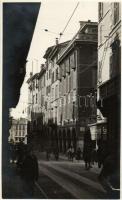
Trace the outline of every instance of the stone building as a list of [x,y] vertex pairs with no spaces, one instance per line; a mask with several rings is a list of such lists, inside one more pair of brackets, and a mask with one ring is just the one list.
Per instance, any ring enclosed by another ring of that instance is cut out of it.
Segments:
[[60,101],[59,98],[59,94],[60,88],[59,90],[60,84],[60,79],[59,74],[60,76],[59,70],[60,72],[59,66],[57,63],[59,56],[62,51],[66,46],[69,42],[69,41],[62,43],[58,44],[58,39],[56,39],[56,45],[53,46],[48,48],[44,56],[44,57],[46,60],[46,72],[45,76],[46,92],[45,111],[45,122],[48,126],[48,139],[50,140],[49,145],[54,146],[54,145],[58,145],[57,142],[57,126],[60,125],[59,110],[59,105]]
[[28,113],[28,140],[29,142],[33,140],[36,140],[38,137],[37,120],[37,118],[40,112],[39,110],[38,97],[38,89],[39,91],[38,82],[38,77],[39,73],[34,74],[30,73],[30,77],[27,81],[28,85],[28,109],[27,107]]
[[[42,129],[38,129],[39,134],[37,138],[41,137],[40,138],[43,142],[45,137],[46,139],[47,137],[48,145],[52,147],[58,146],[60,152],[65,152],[72,145],[76,151],[77,146],[83,148],[83,137],[85,133],[85,130],[89,123],[93,123],[96,122],[96,100],[97,66],[97,23],[89,20],[87,21],[80,22],[80,29],[76,34],[71,41],[64,42],[59,44],[56,38],[56,45],[49,47],[45,53],[44,57],[46,61],[41,70],[39,74],[35,74],[28,80],[29,88],[29,98],[35,97],[37,92],[38,102],[30,104],[31,112],[33,107],[34,116],[41,113],[41,120],[39,124],[42,124]],[[38,81],[38,87],[37,91],[31,87],[34,82]],[[34,126],[34,128],[33,134],[37,130]]]
[[46,87],[45,81],[46,77],[46,66],[47,65],[43,64],[42,63],[40,71],[38,75],[38,112],[36,120],[36,130],[38,131],[38,135],[36,145],[38,145],[38,149],[44,150],[43,149],[45,148],[47,140],[47,133],[45,123],[46,125],[46,118],[47,104]]
[[16,120],[18,119],[12,119],[12,122],[11,127],[9,131],[10,133],[9,139],[10,143],[12,140],[14,143],[15,144],[21,141],[23,141],[26,145],[27,143],[27,119],[21,118],[20,119]]
[[70,145],[74,145],[75,150],[77,146],[83,147],[83,134],[85,133],[85,129],[88,123],[92,123],[96,121],[96,95],[97,66],[97,22],[86,21],[88,22],[80,22],[80,28],[76,35],[74,36],[72,40],[64,43],[58,44],[58,41],[56,41],[56,45],[48,48],[44,56],[46,60],[46,76],[45,81],[46,87],[47,109],[45,112],[45,119],[49,129],[48,134],[50,135],[51,145],[59,147],[60,152],[66,152],[66,151]]
[[89,123],[92,123],[96,121],[96,100],[97,66],[97,22],[91,22],[89,19],[87,22],[83,21],[80,22],[80,29],[66,47],[64,51],[63,51],[58,59],[57,64],[59,65],[60,73],[59,98],[60,96],[59,110],[58,115],[60,119],[60,125],[58,129],[59,146],[60,150],[65,152],[72,144],[75,150],[79,146],[82,150],[83,146],[83,137],[85,133],[85,130]]
[[108,147],[111,148],[111,146],[114,142],[116,145],[116,149],[118,149],[120,145],[119,146],[120,140],[120,84],[121,62],[121,4],[118,2],[103,2],[99,3],[99,14],[98,35],[98,84],[97,82],[98,88],[97,87],[98,95],[98,107],[103,117],[107,118],[107,130],[106,137],[105,137],[107,141]]

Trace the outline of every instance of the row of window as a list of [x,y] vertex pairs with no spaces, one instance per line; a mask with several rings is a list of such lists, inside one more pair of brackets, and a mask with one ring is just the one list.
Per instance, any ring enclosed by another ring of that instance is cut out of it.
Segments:
[[18,132],[15,132],[15,136],[25,136],[25,132],[23,132],[19,131],[20,132],[16,131]]
[[76,108],[74,104],[72,103],[68,103],[68,95],[66,99],[65,98],[66,104],[62,103],[64,102],[64,99],[61,100],[61,104],[63,105],[57,107],[52,110],[51,109],[50,117],[54,119],[54,118],[58,120],[58,122],[61,122],[65,120],[72,119],[74,120],[76,117]]
[[66,73],[70,73],[71,69],[75,69],[76,67],[76,53],[72,53],[74,54],[71,54],[69,58],[68,58],[63,62],[64,63],[60,65],[59,70],[57,66],[56,70],[51,73],[51,69],[49,69],[46,73],[47,80],[50,79],[51,79],[52,84],[53,83],[57,80],[60,80],[61,78],[66,76]]
[[21,130],[25,130],[26,129],[26,125],[22,125],[18,124],[20,125],[16,124],[18,125],[14,125],[14,129],[15,129],[19,130],[17,129]]
[[[73,89],[76,89],[76,71],[72,71],[72,72],[69,76],[65,76],[67,77],[63,79],[61,83],[60,81],[59,84],[52,88],[51,89],[51,95],[52,101],[68,93]],[[50,88],[48,85],[47,90],[47,92],[49,87]],[[48,92],[46,93],[48,94]]]

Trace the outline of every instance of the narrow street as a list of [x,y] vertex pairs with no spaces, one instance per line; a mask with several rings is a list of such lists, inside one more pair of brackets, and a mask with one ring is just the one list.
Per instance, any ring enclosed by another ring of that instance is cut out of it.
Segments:
[[121,9],[121,2],[99,2],[65,1],[49,1],[29,2],[23,3],[21,2],[11,3],[3,3],[2,7],[3,19],[3,34],[2,48],[3,52],[2,94],[2,110],[1,114],[2,122],[2,136],[1,140],[2,148],[2,158],[1,162],[2,178],[2,187],[1,191],[3,199],[120,199],[121,193],[121,169],[121,114],[120,110],[121,104]]
[[74,199],[72,198],[79,199],[93,199],[106,198],[106,193],[102,186],[99,183],[97,179],[98,175],[100,171],[96,165],[92,167],[89,171],[85,170],[83,161],[78,162],[76,160],[73,162],[66,160],[62,160],[64,159],[60,157],[59,161],[50,160],[50,161],[41,160],[40,158],[39,163],[39,179],[37,184],[36,185],[37,187],[44,196],[44,198],[56,199],[57,198]]

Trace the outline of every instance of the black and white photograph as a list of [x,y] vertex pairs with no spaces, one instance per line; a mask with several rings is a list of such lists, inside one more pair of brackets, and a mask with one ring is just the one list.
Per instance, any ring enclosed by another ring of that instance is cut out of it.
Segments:
[[6,199],[121,199],[120,181],[121,147],[121,1],[109,1],[61,0],[15,1],[3,0],[0,5],[1,17],[1,57],[2,59],[0,72],[1,76],[1,108],[1,125],[2,129],[1,140],[1,198]]

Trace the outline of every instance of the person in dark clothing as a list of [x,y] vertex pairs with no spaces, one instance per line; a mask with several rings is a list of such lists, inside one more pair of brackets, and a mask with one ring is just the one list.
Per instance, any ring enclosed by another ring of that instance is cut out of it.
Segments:
[[88,128],[84,136],[84,143],[83,154],[83,158],[85,162],[85,169],[88,170],[91,168],[91,159],[92,145],[91,136],[90,131]]
[[27,151],[22,164],[22,169],[21,174],[24,181],[24,187],[26,188],[27,196],[28,194],[31,198],[34,194],[34,191],[35,181],[39,180],[38,179],[39,172],[38,171],[38,162],[36,156],[34,155],[32,150],[29,149],[31,148],[27,149]]
[[94,166],[94,163],[98,161],[97,156],[97,149],[95,148],[94,147],[91,153],[91,161]]
[[98,158],[98,167],[101,168],[103,164],[105,157],[106,159],[107,153],[106,145],[105,141],[104,141],[101,139],[98,144],[97,156]]
[[46,151],[46,158],[49,162],[50,158],[50,154],[51,152],[49,148],[47,148]]
[[57,146],[54,150],[55,161],[56,160],[60,159],[59,158],[59,150]]
[[79,147],[76,152],[76,159],[79,161],[81,158],[81,151],[80,147]]

